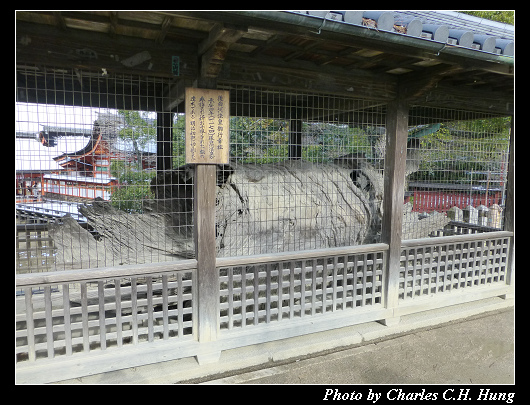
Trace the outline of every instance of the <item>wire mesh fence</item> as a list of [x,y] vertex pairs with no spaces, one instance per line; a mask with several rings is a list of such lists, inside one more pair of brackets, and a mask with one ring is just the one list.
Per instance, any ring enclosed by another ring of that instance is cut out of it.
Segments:
[[[173,165],[183,164],[183,122],[181,115],[162,112],[167,99],[168,79],[114,75],[85,71],[26,66],[17,68],[18,101],[16,108],[15,164],[16,168],[17,256],[17,271],[29,272],[161,262],[187,257],[194,251],[192,229],[192,204],[181,203],[191,197],[171,193],[181,185],[192,186],[193,180],[170,176]],[[152,185],[157,176],[163,180],[157,188]],[[38,231],[28,232],[35,227],[38,222]]]
[[[17,232],[17,271],[26,272],[150,263],[194,257],[193,200],[194,166],[185,164],[185,113],[166,113],[172,83],[165,79],[26,66],[18,68],[15,147]],[[384,103],[345,96],[219,82],[217,88],[230,91],[230,164],[217,166],[216,245],[218,257],[248,255],[380,243],[386,134]],[[502,229],[508,150],[508,120],[452,110],[411,106],[407,150],[403,239]]]
[[[438,108],[434,109],[416,108],[412,106],[410,120],[413,125],[409,129],[406,177],[405,206],[405,213],[402,239],[411,239],[423,237],[482,232],[503,229],[503,214],[508,162],[509,131],[510,125],[509,118],[499,117],[487,117],[467,112]],[[421,124],[432,117],[439,117],[435,123]]]
[[365,244],[379,241],[382,194],[384,157],[381,153],[380,141],[384,132],[384,116],[381,106],[353,98],[243,86],[228,86],[231,99],[230,142],[230,164],[224,167],[217,198],[217,240],[218,256],[233,256]]

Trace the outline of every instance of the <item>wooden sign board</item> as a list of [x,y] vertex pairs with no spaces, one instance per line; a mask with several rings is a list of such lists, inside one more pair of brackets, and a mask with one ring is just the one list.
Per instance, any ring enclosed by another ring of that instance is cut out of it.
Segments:
[[186,163],[199,164],[229,164],[229,91],[193,88],[186,88],[185,97],[186,131]]

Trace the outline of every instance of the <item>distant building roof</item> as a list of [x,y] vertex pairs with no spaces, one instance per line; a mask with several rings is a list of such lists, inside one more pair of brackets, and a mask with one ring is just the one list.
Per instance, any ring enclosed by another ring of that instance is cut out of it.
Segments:
[[53,158],[64,153],[70,153],[75,152],[85,147],[90,140],[84,136],[69,136],[67,137],[61,137],[57,138],[55,146],[49,147],[44,146],[36,138],[15,138],[15,166],[16,172],[43,172],[64,170]]

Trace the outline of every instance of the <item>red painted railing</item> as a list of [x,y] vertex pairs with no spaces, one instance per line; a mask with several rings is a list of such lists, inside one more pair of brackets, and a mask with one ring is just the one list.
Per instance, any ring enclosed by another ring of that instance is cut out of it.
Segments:
[[487,195],[485,194],[475,194],[441,191],[434,191],[414,190],[413,199],[413,212],[430,212],[434,211],[441,212],[446,212],[450,209],[455,206],[462,209],[470,205],[474,207],[481,205],[488,207],[494,204],[501,204],[502,196],[501,192],[492,192]]

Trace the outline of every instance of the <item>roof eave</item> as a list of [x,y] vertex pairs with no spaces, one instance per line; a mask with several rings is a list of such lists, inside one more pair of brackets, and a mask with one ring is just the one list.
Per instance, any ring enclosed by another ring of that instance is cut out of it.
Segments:
[[[502,74],[513,74],[514,57],[495,54],[434,41],[399,33],[379,30],[353,24],[326,19],[316,16],[287,11],[233,11],[227,12],[233,17],[237,16],[241,21],[246,20],[248,24],[276,29],[290,26],[296,33],[304,33],[311,36],[318,35],[324,38],[346,41],[353,38],[364,43],[370,42],[373,46],[386,47],[386,51],[391,51],[402,54],[407,54],[411,56],[438,59],[444,63],[457,64],[466,64],[466,66]],[[221,11],[216,14],[223,14]]]

